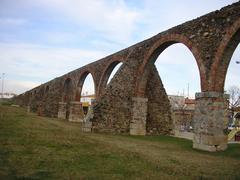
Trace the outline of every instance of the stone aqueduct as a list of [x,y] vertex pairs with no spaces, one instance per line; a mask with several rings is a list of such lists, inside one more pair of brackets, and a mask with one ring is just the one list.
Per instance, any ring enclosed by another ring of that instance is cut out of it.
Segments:
[[[227,137],[225,133],[226,123],[226,95],[224,95],[224,86],[225,78],[231,57],[240,40],[240,1],[221,9],[180,25],[158,34],[150,38],[125,49],[52,80],[20,95],[15,98],[16,103],[29,108],[32,111],[44,116],[66,118],[73,121],[77,121],[83,119],[80,101],[81,90],[85,79],[89,72],[94,77],[96,100],[93,105],[92,109],[92,113],[84,122],[84,126],[93,132],[101,132],[122,133],[136,135],[142,135],[149,134],[153,135],[164,134],[169,134],[172,127],[172,123],[170,105],[168,98],[154,63],[158,56],[168,47],[176,43],[181,43],[188,47],[194,56],[198,66],[201,84],[201,92],[196,93],[196,108],[194,118],[194,134],[193,147],[199,149],[210,151],[226,150],[227,146]],[[121,61],[123,64],[113,78],[108,86],[106,86],[109,77],[113,69]]]

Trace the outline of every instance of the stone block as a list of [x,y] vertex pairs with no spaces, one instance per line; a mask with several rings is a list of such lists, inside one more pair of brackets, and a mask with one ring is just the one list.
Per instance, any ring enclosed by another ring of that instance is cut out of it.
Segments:
[[[213,151],[225,150],[227,146],[227,137],[225,133],[224,135],[224,130],[226,127],[226,123],[227,115],[225,112],[227,107],[226,100],[225,98],[228,97],[223,94],[218,92],[205,92],[203,93],[197,93],[196,96],[196,107],[194,117],[194,137],[193,142],[194,146],[192,147],[199,149]],[[217,101],[214,100],[217,99]]]
[[211,135],[200,133],[202,134],[200,134],[195,137],[200,137],[198,141],[196,142],[199,143],[200,143],[208,145],[215,145],[217,146],[223,143],[227,144],[227,136],[223,135]]
[[216,147],[214,146],[212,146],[204,144],[199,144],[194,142],[193,144],[193,148],[196,149],[203,150],[204,151],[215,152],[216,151]]
[[27,108],[27,112],[30,113],[31,109],[30,105],[28,105]]
[[89,122],[83,122],[83,124],[82,131],[85,132],[92,132],[92,122],[88,121]]
[[130,135],[146,135],[146,130],[145,129],[141,129],[137,128],[138,129],[131,128],[130,131]]
[[82,131],[85,132],[92,132],[92,120],[94,116],[93,111],[93,103],[94,103],[93,101],[91,106],[90,106],[87,114],[83,121]]
[[130,123],[130,135],[146,135],[146,127],[147,109],[147,105],[148,99],[146,98],[137,97],[133,98],[133,115],[132,119]]
[[58,105],[58,118],[62,119],[66,119],[66,105],[68,105],[64,102],[59,102]]
[[71,101],[70,103],[69,112],[70,110],[69,118],[68,120],[72,122],[83,122],[84,116],[84,114],[81,102],[75,101]]

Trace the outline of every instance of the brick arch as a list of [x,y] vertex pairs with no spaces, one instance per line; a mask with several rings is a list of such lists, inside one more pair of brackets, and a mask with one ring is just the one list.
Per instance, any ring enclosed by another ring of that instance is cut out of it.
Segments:
[[33,96],[33,92],[31,90],[29,93],[30,98],[34,97]]
[[240,17],[232,26],[227,29],[226,34],[220,44],[215,55],[214,63],[213,64],[211,70],[210,82],[209,89],[213,91],[222,92],[224,92],[224,88],[226,76],[230,61],[231,61],[232,56],[240,41]]
[[49,91],[50,87],[48,84],[45,88],[45,93],[46,95]]
[[63,85],[63,89],[62,102],[69,102],[73,100],[74,88],[74,82],[72,78],[68,77],[66,78],[65,79]]
[[202,57],[201,59],[200,53],[198,49],[193,43],[193,42],[183,35],[175,34],[168,34],[170,35],[165,35],[160,38],[157,42],[155,42],[148,52],[146,54],[144,58],[143,62],[138,71],[137,76],[138,78],[136,82],[135,91],[135,96],[138,96],[143,97],[145,93],[145,90],[147,81],[148,71],[146,71],[149,67],[150,64],[154,64],[159,55],[166,49],[170,46],[174,44],[179,43],[184,44],[192,53],[197,63],[198,68],[199,70],[201,86],[201,90],[204,91],[206,88],[206,76],[205,78],[206,71],[204,67]]
[[30,104],[30,102],[32,94],[29,90],[27,93],[26,91],[25,97],[26,95],[26,100],[27,104]]
[[96,79],[93,73],[92,73],[88,70],[84,70],[86,71],[83,71],[80,75],[78,79],[76,91],[75,99],[76,101],[80,101],[81,97],[81,95],[82,89],[86,78],[90,73],[93,79],[94,87],[95,95],[96,93]]
[[45,94],[45,88],[43,87],[41,87],[38,93],[41,99],[42,98],[43,98]]
[[112,61],[109,63],[108,64],[104,70],[100,79],[99,86],[98,84],[97,92],[98,96],[101,96],[103,93],[107,85],[108,80],[114,69],[119,63],[123,63],[123,61],[121,60],[115,60],[113,61]]

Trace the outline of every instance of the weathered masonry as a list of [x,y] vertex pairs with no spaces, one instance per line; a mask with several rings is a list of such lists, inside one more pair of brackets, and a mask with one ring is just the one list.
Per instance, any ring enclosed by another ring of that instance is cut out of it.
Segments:
[[[181,43],[188,47],[194,56],[198,66],[201,82],[201,92],[196,93],[196,109],[194,119],[195,126],[194,128],[195,134],[192,147],[209,151],[225,150],[227,147],[227,137],[225,133],[227,98],[224,94],[224,86],[225,78],[231,57],[240,40],[240,1],[217,11],[213,12],[160,33],[150,38],[116,53],[57,78],[16,97],[15,99],[17,103],[23,106],[29,107],[31,111],[36,112],[40,115],[67,119],[71,121],[83,121],[83,114],[80,102],[81,91],[84,81],[87,75],[91,73],[94,78],[96,99],[90,113],[84,121],[84,129],[93,132],[101,132],[122,133],[136,135],[157,134],[169,134],[172,127],[170,105],[164,87],[159,76],[154,63],[158,56],[168,47],[176,43]],[[106,84],[112,70],[120,62],[124,63],[107,86]]]

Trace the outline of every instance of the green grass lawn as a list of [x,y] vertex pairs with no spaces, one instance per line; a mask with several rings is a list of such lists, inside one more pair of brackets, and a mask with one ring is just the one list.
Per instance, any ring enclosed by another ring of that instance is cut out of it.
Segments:
[[228,150],[224,152],[210,153],[201,151],[193,150],[191,141],[165,136],[127,136],[113,135],[82,133],[80,124],[67,122],[62,120],[40,117],[30,113],[26,113],[24,109],[20,108],[5,106],[0,106],[0,179],[240,179],[240,144],[230,145]]

